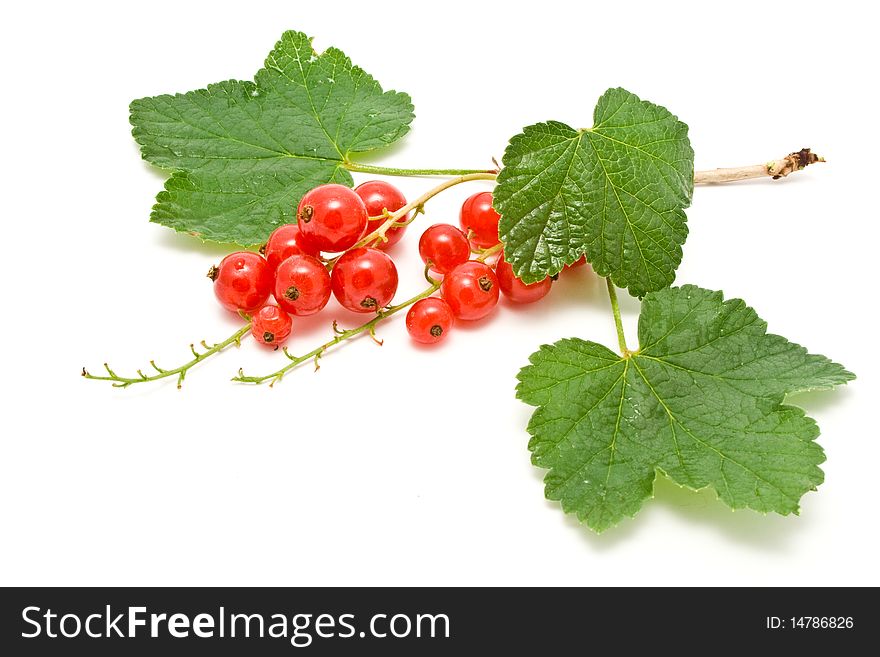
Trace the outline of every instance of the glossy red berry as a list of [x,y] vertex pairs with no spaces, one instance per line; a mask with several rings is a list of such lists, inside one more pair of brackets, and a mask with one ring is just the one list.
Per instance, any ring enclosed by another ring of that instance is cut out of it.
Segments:
[[277,302],[285,311],[298,316],[310,315],[318,312],[326,306],[331,293],[330,275],[322,262],[309,255],[294,255],[284,260],[279,266],[275,276],[274,295]]
[[471,241],[476,247],[487,248],[493,246],[499,242],[498,225],[500,216],[492,206],[492,192],[479,192],[466,199],[462,206],[460,213],[460,224],[463,231],[470,236]]
[[333,293],[343,307],[356,312],[376,312],[389,304],[396,293],[398,282],[398,272],[391,258],[384,252],[371,248],[357,248],[344,253],[335,264],[332,271],[331,280]]
[[352,189],[338,184],[326,184],[315,188],[305,194],[299,204],[297,211],[298,224],[307,241],[320,251],[341,252],[353,246],[363,233],[367,223],[367,211],[363,201]]
[[284,224],[275,229],[266,243],[261,249],[261,253],[265,256],[270,267],[274,272],[282,261],[293,255],[317,255],[318,249],[311,244],[300,230],[298,224]]
[[437,224],[428,228],[422,235],[419,241],[419,253],[423,261],[430,266],[433,271],[442,274],[446,274],[459,265],[467,261],[470,256],[470,245],[466,236],[462,231],[450,224]]
[[515,276],[512,267],[507,261],[500,259],[495,267],[501,293],[515,303],[531,303],[539,300],[548,294],[552,285],[552,281],[549,277],[533,284],[527,284]]
[[270,346],[279,346],[289,337],[292,327],[292,321],[290,315],[277,306],[272,304],[264,306],[257,311],[252,318],[251,333],[259,343]]
[[212,266],[207,275],[214,283],[214,291],[217,298],[224,307],[233,312],[241,311],[249,313],[261,307],[268,297],[272,287],[272,273],[266,260],[255,252],[239,251],[226,256],[218,266]]
[[441,287],[441,295],[451,308],[456,318],[467,320],[475,320],[485,317],[497,304],[499,297],[499,286],[497,277],[489,266],[477,261],[469,261],[458,266],[444,278]]
[[[393,212],[403,207],[407,202],[405,197],[399,189],[389,183],[379,180],[365,182],[353,189],[363,201],[369,217],[383,217],[379,219],[369,220],[365,233],[373,232],[381,226],[386,220],[383,216],[383,210]],[[377,245],[377,248],[386,249],[399,242],[403,235],[406,227],[401,226],[389,230],[384,234],[388,241]]]
[[452,310],[447,302],[440,298],[434,297],[428,297],[417,302],[410,308],[406,316],[406,323],[407,331],[414,340],[420,343],[427,344],[437,343],[445,337],[453,325],[454,317]]

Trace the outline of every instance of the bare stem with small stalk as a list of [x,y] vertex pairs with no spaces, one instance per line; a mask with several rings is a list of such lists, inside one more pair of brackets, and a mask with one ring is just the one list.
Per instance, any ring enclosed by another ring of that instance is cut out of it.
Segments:
[[[812,152],[810,148],[804,148],[778,159],[770,160],[760,164],[696,171],[694,175],[694,184],[710,184],[732,182],[748,179],[767,177],[778,179],[817,163],[825,162],[824,158]],[[347,168],[352,171],[398,176],[452,175],[462,177],[474,175],[481,179],[493,180],[497,177],[498,170],[454,169],[411,169],[363,165],[348,163]],[[419,203],[409,204],[407,212]]]
[[200,353],[193,343],[189,345],[194,358],[173,369],[165,369],[158,366],[153,359],[149,364],[156,373],[148,375],[138,368],[136,377],[120,376],[113,371],[108,364],[104,362],[105,375],[96,375],[89,372],[86,368],[82,368],[82,376],[88,379],[106,381],[110,381],[114,387],[125,388],[133,384],[149,382],[177,376],[177,389],[181,388],[186,375],[189,370],[205,360],[232,345],[240,346],[241,339],[247,335],[251,327],[251,321],[246,316],[247,322],[227,339],[213,345],[208,345],[204,340],[199,344],[206,350]]
[[825,162],[824,158],[815,154],[808,147],[792,153],[783,158],[772,160],[762,164],[731,168],[721,168],[694,172],[694,184],[708,184],[723,183],[755,178],[770,177],[774,180],[785,177],[792,173],[803,169],[812,164]]

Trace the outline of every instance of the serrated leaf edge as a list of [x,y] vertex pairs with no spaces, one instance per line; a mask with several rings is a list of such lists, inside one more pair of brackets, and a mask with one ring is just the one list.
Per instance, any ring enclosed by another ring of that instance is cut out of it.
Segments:
[[[561,339],[551,344],[545,343],[529,356],[529,363],[521,368],[517,374],[516,397],[525,403],[536,408],[530,419],[527,431],[531,437],[529,443],[530,459],[535,467],[548,470],[543,479],[545,500],[558,502],[564,513],[574,515],[579,522],[598,534],[617,526],[625,519],[632,519],[643,509],[644,501],[655,497],[657,476],[661,475],[677,486],[695,492],[711,489],[716,499],[732,511],[748,509],[766,516],[771,512],[751,507],[747,504],[731,504],[723,500],[717,490],[710,484],[697,488],[679,482],[667,474],[662,468],[655,466],[650,493],[639,499],[639,507],[631,514],[625,513],[609,525],[597,526],[589,524],[578,511],[566,505],[565,500],[554,499],[547,492],[549,469],[537,464],[531,445],[534,434],[531,421],[545,404],[528,402],[524,389],[526,372],[536,365],[540,356],[565,343],[578,342],[597,346],[610,352],[619,358],[612,365],[629,359],[618,355],[600,343],[574,337]],[[780,337],[809,355],[823,360],[840,368],[843,379],[839,383],[794,389],[764,397],[771,405],[770,413],[785,412],[796,413],[798,417],[808,421],[812,428],[812,437],[804,441],[815,444],[822,458],[815,465],[819,480],[799,498],[795,500],[792,508],[781,511],[773,510],[779,516],[799,515],[803,495],[815,491],[824,482],[825,474],[820,465],[828,459],[825,450],[816,441],[821,434],[818,422],[801,407],[786,403],[787,396],[813,390],[828,390],[848,383],[856,379],[856,375],[838,363],[821,354],[813,354],[801,345],[776,334],[767,333],[767,322],[742,299],[735,297],[725,300],[723,291],[708,290],[692,284],[685,284],[676,289],[686,291],[710,292],[710,298],[717,298],[721,304],[741,304],[754,312],[761,326],[763,335],[770,337]],[[633,353],[632,358],[639,358],[638,351]],[[643,319],[640,313],[639,323]]]

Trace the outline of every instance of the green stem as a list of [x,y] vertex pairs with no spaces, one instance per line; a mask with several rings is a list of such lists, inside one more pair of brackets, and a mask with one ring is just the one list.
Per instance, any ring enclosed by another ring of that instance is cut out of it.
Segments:
[[423,211],[424,204],[433,197],[449,188],[462,183],[480,180],[494,180],[497,175],[493,172],[477,172],[458,175],[443,182],[408,203],[398,210],[387,214],[387,219],[377,229],[360,239],[352,248],[371,246],[386,240],[385,235],[388,230],[397,225],[402,225],[409,212],[415,211],[414,218],[416,214]]
[[433,281],[429,287],[415,296],[401,303],[387,308],[381,311],[369,321],[355,328],[344,330],[339,330],[334,321],[334,328],[335,336],[330,340],[301,356],[291,356],[285,348],[285,353],[290,360],[288,364],[273,373],[261,376],[246,376],[242,370],[232,380],[238,382],[260,384],[271,380],[270,386],[281,380],[286,373],[292,369],[307,361],[314,360],[316,371],[320,366],[318,361],[326,351],[339,344],[356,336],[368,332],[381,346],[381,342],[375,338],[375,328],[381,321],[410,306],[418,301],[431,295],[439,289],[441,282]]
[[606,278],[606,282],[611,304],[613,314],[621,353],[624,357],[628,357],[631,353],[627,346],[624,333],[619,305],[615,288],[610,278]]
[[495,245],[479,251],[478,256],[475,260],[479,262],[484,262],[490,257],[502,251],[503,247],[501,243]]
[[104,365],[107,375],[93,375],[83,368],[81,376],[92,380],[111,381],[114,387],[125,388],[133,384],[154,381],[174,376],[178,376],[177,387],[181,387],[188,370],[215,354],[220,352],[232,344],[240,345],[241,339],[250,331],[251,323],[249,320],[246,324],[225,340],[209,347],[204,341],[200,344],[207,350],[200,353],[195,349],[195,345],[190,345],[194,358],[180,366],[173,369],[163,369],[156,365],[154,361],[150,361],[150,365],[157,373],[147,376],[141,370],[137,370],[138,377],[126,377],[117,375],[106,362]]
[[419,169],[376,166],[348,161],[344,165],[349,171],[354,172],[395,176],[456,176],[480,173],[497,173],[497,170],[477,169]]

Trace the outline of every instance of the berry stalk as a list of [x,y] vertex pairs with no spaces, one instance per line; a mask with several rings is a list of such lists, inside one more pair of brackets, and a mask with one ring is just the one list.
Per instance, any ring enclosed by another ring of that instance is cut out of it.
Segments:
[[204,340],[200,343],[206,351],[200,353],[196,349],[194,344],[190,344],[190,348],[194,356],[191,360],[173,369],[164,369],[156,365],[155,361],[151,360],[150,365],[157,373],[150,375],[144,374],[141,369],[136,370],[138,377],[128,377],[117,375],[106,362],[103,366],[108,375],[98,375],[92,374],[84,367],[82,371],[82,376],[92,380],[111,381],[114,387],[125,388],[134,384],[154,381],[174,376],[178,376],[177,389],[181,388],[188,370],[233,344],[240,346],[242,338],[246,336],[252,327],[249,319],[245,325],[223,341],[210,346]]
[[405,301],[387,308],[377,313],[375,317],[361,325],[352,329],[340,330],[335,322],[333,323],[334,337],[330,340],[301,356],[292,356],[285,347],[284,351],[290,362],[278,370],[269,374],[261,376],[248,376],[240,369],[237,376],[233,377],[232,381],[246,383],[260,384],[270,381],[270,387],[282,379],[287,372],[308,361],[313,360],[316,372],[320,367],[319,361],[326,351],[343,342],[362,334],[367,333],[381,346],[382,342],[375,337],[375,327],[385,319],[409,307],[420,300],[429,297],[439,289],[441,283],[432,280],[431,285],[420,293]]
[[[375,328],[380,322],[430,296],[440,289],[441,282],[430,277],[426,266],[425,277],[430,284],[428,288],[411,298],[383,310],[370,320],[355,328],[340,331],[335,320],[333,323],[334,337],[330,340],[301,356],[292,356],[285,347],[284,353],[291,361],[283,367],[269,374],[260,376],[248,376],[240,369],[238,375],[233,377],[232,381],[244,383],[260,384],[270,381],[270,387],[282,379],[287,372],[310,360],[314,360],[316,372],[320,367],[319,360],[326,351],[343,342],[367,332],[381,346],[382,342],[375,337]],[[480,256],[476,258],[474,262],[483,262],[488,258],[500,252],[502,248],[501,243],[481,251]]]
[[494,180],[498,174],[494,172],[472,172],[463,175],[459,175],[447,180],[426,192],[397,210],[387,214],[387,220],[380,226],[357,242],[353,248],[369,246],[386,240],[385,234],[390,228],[408,223],[404,219],[410,211],[415,211],[414,217],[423,211],[423,207],[428,200],[454,186],[466,182],[480,180]]

